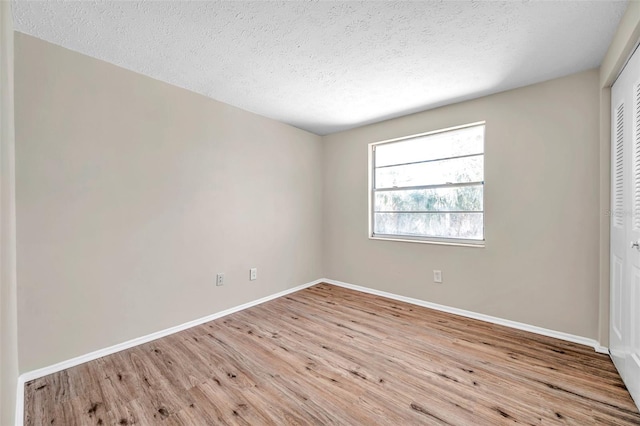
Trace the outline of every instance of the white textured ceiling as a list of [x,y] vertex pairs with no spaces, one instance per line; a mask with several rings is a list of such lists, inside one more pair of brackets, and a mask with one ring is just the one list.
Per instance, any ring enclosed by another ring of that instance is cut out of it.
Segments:
[[259,114],[317,133],[326,134],[438,106],[534,83],[599,66],[626,6],[626,1],[432,1],[414,2],[294,1],[284,2],[108,1],[58,2],[16,1],[13,6],[15,26],[17,30]]

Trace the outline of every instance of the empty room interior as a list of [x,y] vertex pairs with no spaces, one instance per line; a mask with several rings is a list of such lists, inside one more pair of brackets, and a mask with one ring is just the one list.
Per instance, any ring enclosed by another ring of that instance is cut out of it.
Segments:
[[640,52],[640,1],[0,1],[0,425],[640,425]]

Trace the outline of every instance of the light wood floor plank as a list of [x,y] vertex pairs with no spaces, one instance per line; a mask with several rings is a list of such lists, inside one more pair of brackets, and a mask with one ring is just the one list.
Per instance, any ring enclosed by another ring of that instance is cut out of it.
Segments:
[[301,291],[143,345],[141,345],[25,384],[25,425],[313,425],[317,424],[350,425],[490,425],[513,424],[540,425],[640,425],[640,415],[608,356],[595,353],[592,348],[403,303],[326,284],[320,284]]

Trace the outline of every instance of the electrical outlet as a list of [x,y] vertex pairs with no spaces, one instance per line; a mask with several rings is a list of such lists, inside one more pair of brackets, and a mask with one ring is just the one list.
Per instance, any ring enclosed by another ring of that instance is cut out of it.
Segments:
[[218,273],[216,276],[216,286],[220,286],[224,285],[224,273]]
[[250,281],[257,280],[257,268],[251,268],[250,271]]
[[442,271],[440,270],[433,270],[433,281],[436,283],[442,283]]

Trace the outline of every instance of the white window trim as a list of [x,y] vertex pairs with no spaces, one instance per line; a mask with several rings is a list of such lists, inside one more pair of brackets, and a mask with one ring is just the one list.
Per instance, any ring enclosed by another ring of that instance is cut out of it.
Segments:
[[[480,240],[470,239],[457,239],[436,237],[418,236],[414,237],[401,235],[373,234],[374,214],[373,204],[374,200],[374,172],[375,174],[374,164],[375,146],[420,137],[482,125],[486,126],[486,121],[480,121],[462,125],[439,129],[432,131],[379,141],[368,144],[368,212],[368,239],[373,240],[403,242],[464,247],[484,248],[486,245],[486,223],[485,219],[486,209],[483,209],[483,235],[484,239]],[[486,176],[483,176],[483,183],[486,183]],[[486,149],[483,149],[483,156],[486,155]]]

